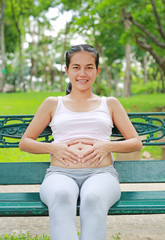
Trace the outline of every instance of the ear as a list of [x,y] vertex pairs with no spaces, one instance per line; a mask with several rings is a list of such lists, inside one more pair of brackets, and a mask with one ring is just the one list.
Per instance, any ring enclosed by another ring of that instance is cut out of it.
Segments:
[[65,70],[68,77],[69,72],[68,74],[68,70],[66,66],[65,65]]
[[99,66],[97,70],[96,76],[96,78],[101,70],[101,68]]

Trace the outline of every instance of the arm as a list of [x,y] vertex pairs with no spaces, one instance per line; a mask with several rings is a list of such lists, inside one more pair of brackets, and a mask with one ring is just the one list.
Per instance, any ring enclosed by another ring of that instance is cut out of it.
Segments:
[[57,107],[57,100],[55,100],[52,98],[47,98],[41,105],[38,110],[33,119],[26,130],[20,141],[19,146],[20,150],[23,151],[33,153],[39,153],[43,154],[50,153],[50,144],[48,143],[44,143],[36,141],[36,140],[49,123],[51,121],[52,115],[52,110],[51,106]]
[[111,97],[107,99],[107,101],[108,105],[111,116],[114,123],[121,133],[125,139],[125,140],[122,141],[118,141],[110,142],[111,146],[111,152],[123,152],[123,153],[135,151],[140,151],[142,147],[142,144],[139,136],[131,122],[125,110],[118,100],[115,98]]
[[55,142],[49,143],[40,142],[36,141],[38,137],[50,122],[57,107],[57,98],[51,97],[49,97],[42,103],[34,117],[21,139],[19,145],[20,150],[23,151],[32,153],[37,154],[50,154],[54,155],[56,159],[63,162],[66,165],[70,165],[65,161],[69,161],[74,163],[78,160],[78,156],[72,151],[69,148],[70,145],[78,143],[75,141],[70,141],[66,143],[65,142],[61,143],[53,143]]

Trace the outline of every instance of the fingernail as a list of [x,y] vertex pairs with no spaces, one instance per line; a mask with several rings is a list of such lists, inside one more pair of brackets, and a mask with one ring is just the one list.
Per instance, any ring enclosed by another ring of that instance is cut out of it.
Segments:
[[81,162],[81,159],[79,157],[78,161]]
[[82,162],[83,163],[86,161],[83,159]]
[[78,161],[74,161],[74,164],[78,163],[76,162]]

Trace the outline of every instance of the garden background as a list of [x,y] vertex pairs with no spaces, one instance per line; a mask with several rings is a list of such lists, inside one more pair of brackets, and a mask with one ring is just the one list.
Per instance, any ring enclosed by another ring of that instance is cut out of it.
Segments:
[[97,94],[108,95],[112,95],[117,97],[124,96],[126,97],[137,94],[160,93],[165,93],[165,20],[164,16],[165,10],[165,0],[137,0],[133,1],[125,0],[76,0],[72,1],[68,0],[7,0],[0,0],[0,24],[1,32],[0,36],[1,40],[0,53],[0,92],[17,91],[31,92],[34,91],[63,91],[68,80],[64,72],[65,58],[65,52],[69,49],[71,45],[81,43],[88,43],[94,46],[100,54],[100,65],[102,70],[95,83],[94,90]]
[[[65,94],[65,90],[68,80],[64,70],[65,60],[65,52],[73,45],[81,43],[87,43],[92,45],[97,49],[100,54],[100,63],[101,71],[94,85],[94,93],[103,96],[114,96],[118,98],[125,108],[127,112],[158,112],[165,111],[165,7],[165,0],[90,0],[18,0],[0,0],[0,115],[21,114],[34,114],[41,103],[47,96],[56,96]],[[49,155],[36,155],[20,152],[19,149],[0,149],[0,161],[49,161]],[[161,148],[147,147],[141,151],[150,151],[152,158],[161,159]],[[21,237],[8,236],[0,236],[0,239],[32,239],[28,234]],[[120,239],[117,234],[113,239]],[[38,239],[48,239],[46,236]]]
[[[165,21],[164,17],[165,7],[165,0],[138,0],[132,2],[128,0],[121,0],[117,1],[113,0],[77,0],[73,1],[65,0],[26,0],[22,1],[18,0],[0,0],[0,27],[1,32],[0,61],[0,115],[19,114],[34,114],[41,103],[48,96],[64,95],[68,79],[64,71],[65,61],[65,52],[69,49],[71,45],[82,43],[87,43],[92,45],[97,49],[100,54],[100,62],[101,72],[97,78],[94,87],[94,92],[99,95],[114,96],[118,98],[124,106],[127,112],[135,112],[164,111],[165,107],[164,98],[165,87],[164,83],[165,77]],[[47,160],[49,156],[39,156],[22,153],[17,149],[6,149],[1,152],[1,161],[17,161],[32,161]],[[161,149],[155,152],[153,147],[152,152],[153,157],[161,156]],[[7,160],[5,156],[9,156]]]

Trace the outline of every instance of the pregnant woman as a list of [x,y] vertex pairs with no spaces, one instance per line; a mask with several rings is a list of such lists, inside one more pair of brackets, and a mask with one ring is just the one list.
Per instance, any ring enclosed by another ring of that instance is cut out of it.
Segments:
[[[120,198],[121,192],[117,173],[113,165],[112,152],[128,152],[140,150],[142,146],[141,142],[137,133],[130,121],[124,109],[117,99],[113,97],[102,97],[95,95],[92,91],[92,86],[100,70],[99,65],[99,54],[92,46],[85,44],[72,47],[66,54],[66,73],[70,80],[67,96],[61,97],[49,97],[42,103],[29,126],[23,136],[20,142],[20,150],[32,153],[50,154],[51,158],[50,166],[47,170],[45,177],[41,186],[40,193],[41,200],[48,206],[50,219],[50,234],[52,240],[78,240],[76,225],[76,209],[78,197],[80,197],[80,202],[81,240],[106,240],[106,219],[109,208],[115,204]],[[49,123],[55,140],[51,143],[37,142],[37,138]],[[114,123],[123,135],[125,139],[124,141],[110,141],[112,130]]]

